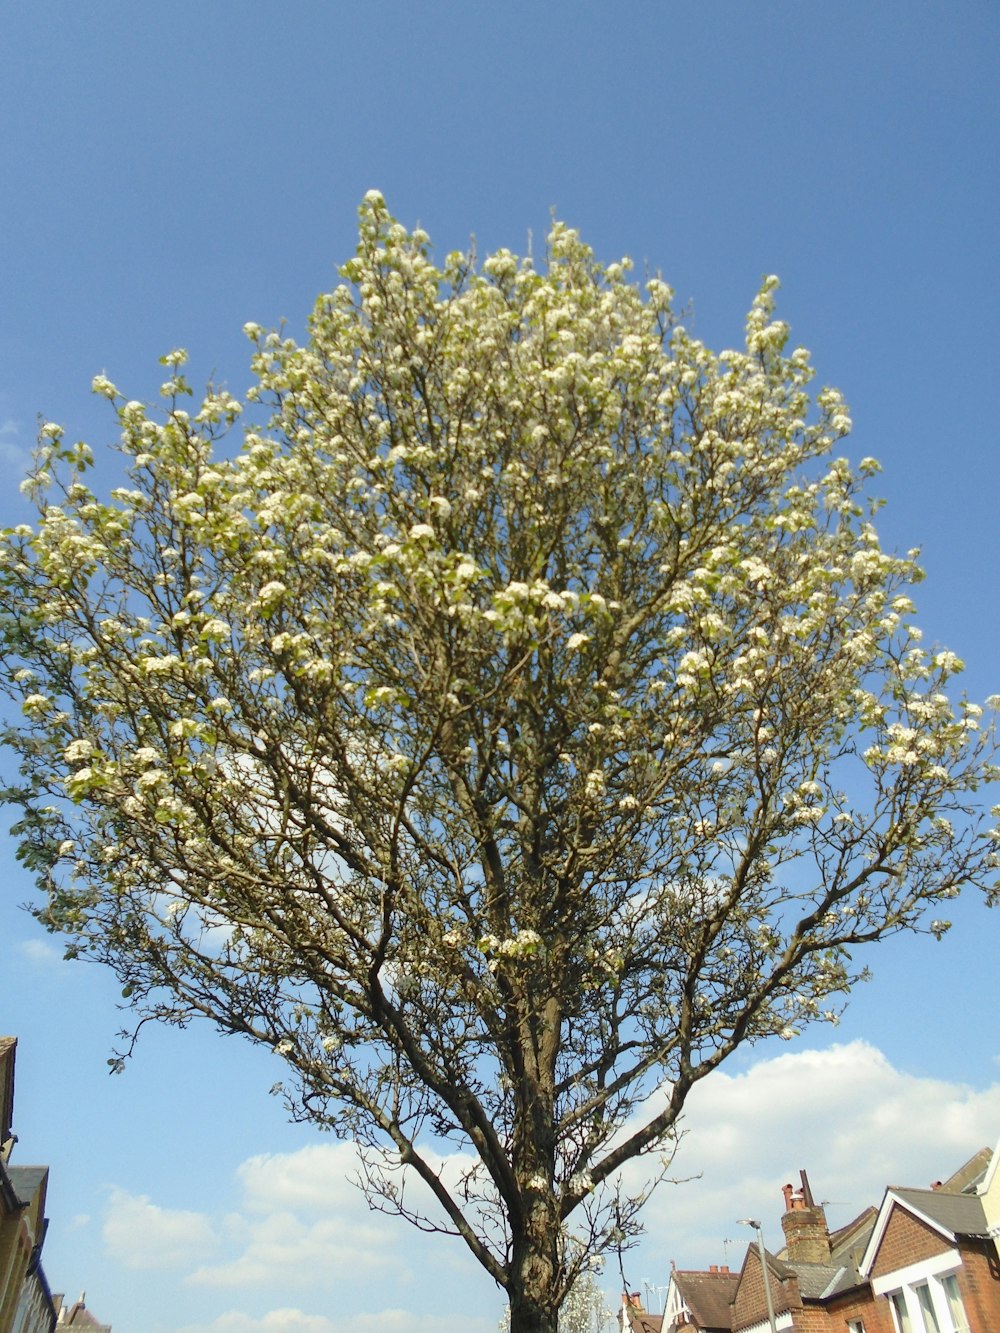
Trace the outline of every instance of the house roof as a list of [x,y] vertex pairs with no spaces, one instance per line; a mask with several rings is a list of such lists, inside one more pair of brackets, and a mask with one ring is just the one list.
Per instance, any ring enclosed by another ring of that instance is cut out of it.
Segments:
[[867,1279],[862,1277],[856,1264],[847,1264],[840,1268],[835,1279],[823,1293],[823,1299],[829,1299],[866,1285]]
[[22,1205],[19,1197],[9,1176],[9,1171],[0,1157],[0,1209],[0,1217],[3,1213],[12,1214],[18,1212]]
[[[779,1279],[783,1281],[796,1275],[796,1269],[785,1259],[765,1250],[766,1259],[768,1267]],[[756,1247],[748,1247],[748,1256],[751,1251],[756,1252]]]
[[997,1168],[1000,1163],[1000,1142],[991,1154],[991,1158],[983,1177],[978,1186],[978,1191],[980,1195],[984,1195],[990,1190]]
[[981,1200],[978,1196],[952,1193],[943,1190],[894,1188],[888,1192],[913,1212],[955,1236],[986,1236],[989,1230]]
[[843,1226],[830,1233],[831,1258],[835,1262],[847,1262],[848,1255],[856,1251],[855,1264],[859,1259],[867,1244],[878,1217],[878,1208],[870,1204],[855,1218]]
[[44,1207],[44,1190],[49,1170],[48,1166],[18,1166],[8,1165],[6,1168],[7,1174],[21,1204],[26,1206],[32,1203],[41,1190],[43,1195],[42,1202]]
[[936,1190],[953,1193],[970,1192],[984,1179],[991,1164],[992,1150],[988,1147],[983,1147],[946,1180],[937,1185]]
[[[848,1254],[827,1264],[780,1258],[765,1250],[768,1270],[783,1284],[791,1280],[795,1281],[799,1295],[803,1301],[824,1301],[852,1290],[865,1282]],[[842,1230],[856,1243],[859,1231],[870,1230],[876,1210],[870,1209]],[[787,1295],[775,1298],[779,1314],[787,1307]],[[751,1257],[759,1257],[755,1246],[748,1246],[743,1271]],[[870,1211],[872,1218],[866,1216]],[[861,1221],[865,1225],[859,1228]]]
[[0,1036],[0,1149],[10,1137],[13,1115],[14,1075],[17,1038],[10,1036]]
[[953,1242],[960,1237],[986,1237],[990,1232],[981,1200],[977,1195],[954,1193],[939,1189],[915,1189],[891,1186],[886,1192],[880,1207],[878,1218],[859,1268],[863,1276],[869,1277],[893,1211],[901,1207],[939,1233],[945,1240]]
[[792,1270],[797,1280],[800,1294],[803,1299],[817,1300],[827,1295],[832,1287],[846,1270],[843,1265],[786,1261],[786,1266]]
[[673,1277],[685,1303],[700,1327],[708,1329],[717,1328],[729,1329],[731,1325],[731,1315],[730,1306],[735,1296],[740,1276],[736,1273],[684,1270],[675,1270]]
[[60,1312],[58,1327],[70,1326],[95,1330],[103,1330],[103,1333],[111,1333],[111,1326],[103,1323],[99,1320],[86,1308],[83,1297],[80,1297],[67,1312],[64,1307]]
[[660,1333],[664,1316],[650,1313],[630,1304],[626,1306],[630,1328],[635,1333]]

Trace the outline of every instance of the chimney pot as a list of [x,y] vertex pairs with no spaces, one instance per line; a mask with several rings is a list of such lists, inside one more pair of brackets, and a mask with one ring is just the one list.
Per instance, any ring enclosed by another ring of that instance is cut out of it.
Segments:
[[822,1206],[810,1205],[807,1186],[798,1191],[792,1185],[785,1185],[784,1190],[786,1201],[786,1211],[781,1220],[786,1243],[787,1255],[791,1262],[803,1262],[826,1263],[830,1261],[831,1247],[825,1212]]

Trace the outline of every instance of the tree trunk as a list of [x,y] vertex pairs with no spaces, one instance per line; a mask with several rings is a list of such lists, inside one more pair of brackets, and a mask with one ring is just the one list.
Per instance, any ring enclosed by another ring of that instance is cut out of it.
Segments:
[[523,1293],[516,1293],[512,1290],[510,1294],[510,1333],[557,1333],[558,1323],[558,1311],[548,1304],[530,1297]]
[[559,1246],[560,1230],[559,1220],[552,1194],[539,1192],[531,1198],[525,1211],[523,1233],[513,1238],[511,1272],[511,1280],[508,1290],[510,1309],[510,1333],[557,1333],[558,1309],[556,1294],[561,1277]]

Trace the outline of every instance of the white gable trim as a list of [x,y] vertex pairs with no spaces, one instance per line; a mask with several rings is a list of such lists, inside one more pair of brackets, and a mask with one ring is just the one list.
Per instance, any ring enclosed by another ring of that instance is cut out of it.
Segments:
[[937,1277],[958,1269],[961,1265],[961,1255],[957,1249],[952,1249],[942,1253],[871,1280],[872,1291],[877,1295],[883,1295],[890,1291],[913,1285],[929,1277]]
[[886,1191],[873,1232],[858,1269],[862,1276],[867,1278],[883,1241],[888,1224],[894,1208],[899,1207],[920,1220],[946,1240],[953,1243],[957,1239],[954,1233],[943,1227],[940,1223],[924,1214],[921,1210],[902,1198],[891,1189]]
[[[793,1318],[791,1312],[786,1311],[776,1315],[776,1329],[781,1330],[793,1330]],[[770,1322],[766,1317],[763,1321],[747,1327],[743,1331],[743,1333],[770,1333]]]
[[979,1197],[982,1197],[988,1193],[990,1189],[1000,1161],[1000,1143],[999,1141],[992,1154],[985,1176],[977,1188],[976,1192]]
[[671,1272],[664,1307],[664,1323],[669,1319],[672,1323],[680,1313],[691,1314],[676,1279],[675,1272]]

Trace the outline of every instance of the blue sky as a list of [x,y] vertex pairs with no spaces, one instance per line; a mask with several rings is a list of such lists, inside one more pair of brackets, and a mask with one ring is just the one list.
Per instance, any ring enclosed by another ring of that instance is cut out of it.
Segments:
[[[248,379],[244,321],[287,322],[293,334],[353,247],[356,204],[373,185],[405,223],[425,225],[439,249],[537,245],[554,208],[608,260],[627,254],[665,275],[710,345],[732,345],[763,273],[782,276],[781,313],[853,409],[852,457],[880,457],[886,544],[921,548],[928,575],[917,600],[926,637],[964,656],[970,696],[1000,692],[995,584],[1000,280],[996,260],[1000,8],[990,2],[689,3],[685,0],[479,4],[177,0],[171,4],[0,2],[5,61],[0,140],[0,522],[27,516],[16,491],[40,414],[97,447],[115,435],[107,405],[89,395],[91,376],[103,370],[132,397],[155,398],[162,352],[188,346],[193,380],[223,379],[238,396]],[[149,1032],[124,1077],[108,1078],[105,1062],[120,1022],[112,978],[70,963],[19,907],[33,892],[5,842],[0,910],[0,1030],[19,1035],[16,1161],[52,1164],[47,1268],[55,1287],[78,1293],[120,1333],[292,1333],[438,1333],[458,1317],[475,1333],[495,1328],[500,1296],[454,1242],[421,1239],[369,1213],[344,1184],[351,1150],[287,1122],[267,1090],[280,1074],[274,1060],[206,1030]],[[776,1245],[781,1183],[804,1165],[838,1223],[874,1199],[885,1182],[924,1184],[1000,1133],[995,940],[999,919],[970,897],[946,940],[893,941],[869,956],[875,979],[860,990],[838,1032],[809,1032],[795,1045],[746,1053],[693,1103],[676,1171],[702,1179],[665,1188],[649,1212],[649,1238],[627,1277],[664,1285],[669,1263],[740,1262],[732,1218],[756,1213]]]

